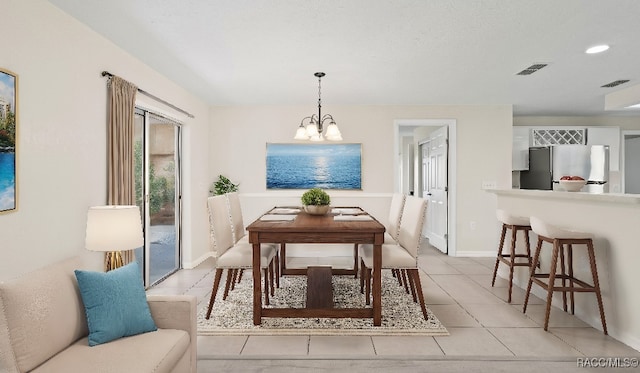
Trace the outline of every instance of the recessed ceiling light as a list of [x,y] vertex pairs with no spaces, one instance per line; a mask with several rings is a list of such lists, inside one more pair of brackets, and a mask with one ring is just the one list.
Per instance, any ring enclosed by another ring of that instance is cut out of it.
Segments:
[[609,49],[609,46],[607,45],[597,45],[599,46],[594,46],[587,49],[586,52],[588,54],[594,54],[603,52]]

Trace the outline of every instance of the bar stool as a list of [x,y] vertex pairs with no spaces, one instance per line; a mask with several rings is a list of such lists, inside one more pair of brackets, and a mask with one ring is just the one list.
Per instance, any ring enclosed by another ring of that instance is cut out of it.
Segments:
[[[533,215],[530,219],[532,229],[538,236],[538,240],[523,308],[523,312],[526,312],[529,297],[532,285],[534,282],[547,290],[547,297],[544,330],[548,331],[548,327],[553,291],[563,291],[563,309],[567,313],[567,300],[566,293],[570,292],[571,314],[574,314],[574,292],[595,292],[599,309],[604,335],[608,334],[598,277],[592,235],[585,233],[567,230],[546,223]],[[576,244],[586,245],[593,282],[593,286],[573,276],[573,247]],[[543,242],[551,243],[553,247],[549,273],[536,273],[536,267],[538,263]],[[558,257],[560,257],[561,272],[556,274]],[[556,286],[556,279],[562,279],[562,286]],[[565,270],[565,247],[567,252],[567,265]],[[542,280],[547,278],[547,282]]]
[[[529,218],[512,215],[505,211],[498,209],[496,213],[498,219],[502,224],[501,236],[496,259],[492,282],[492,288],[494,285],[500,261],[509,266],[509,280],[508,303],[511,303],[513,281],[514,267],[519,266],[523,266],[530,267],[532,262],[529,237],[529,232],[531,229]],[[525,237],[526,249],[526,254],[516,254],[515,250],[516,246],[517,232],[522,231]],[[504,243],[507,229],[511,229],[511,241],[510,250],[507,254],[503,252]],[[518,260],[521,258],[527,259],[525,261]]]

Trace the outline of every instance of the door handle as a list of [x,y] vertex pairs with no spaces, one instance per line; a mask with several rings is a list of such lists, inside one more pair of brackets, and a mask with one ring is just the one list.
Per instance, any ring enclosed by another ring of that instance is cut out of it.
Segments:
[[431,193],[427,193],[427,196],[431,196],[433,194]]

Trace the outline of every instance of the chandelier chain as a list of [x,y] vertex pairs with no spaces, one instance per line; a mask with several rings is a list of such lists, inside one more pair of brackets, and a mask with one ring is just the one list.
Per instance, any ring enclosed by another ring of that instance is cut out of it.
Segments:
[[318,87],[318,105],[321,106],[321,77],[318,77],[318,82],[319,80]]

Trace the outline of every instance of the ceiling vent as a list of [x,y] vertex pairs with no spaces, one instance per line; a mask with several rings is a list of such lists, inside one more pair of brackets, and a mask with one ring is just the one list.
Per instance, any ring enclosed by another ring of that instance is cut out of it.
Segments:
[[617,80],[601,86],[603,88],[610,88],[615,87],[619,85],[624,84],[630,81],[631,80]]
[[548,65],[546,64],[534,64],[519,72],[515,75],[530,75],[538,71]]

